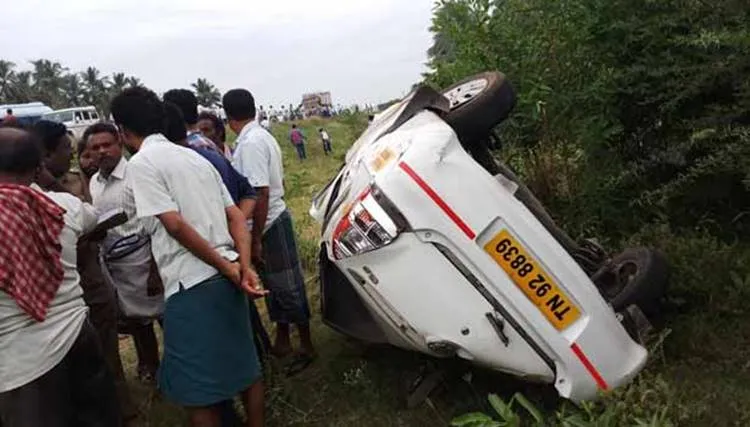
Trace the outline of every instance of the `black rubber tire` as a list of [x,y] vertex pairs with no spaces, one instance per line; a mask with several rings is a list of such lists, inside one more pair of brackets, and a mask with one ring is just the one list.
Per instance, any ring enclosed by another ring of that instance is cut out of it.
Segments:
[[468,144],[477,139],[487,138],[493,128],[506,119],[515,106],[516,100],[515,91],[502,73],[495,71],[478,74],[463,80],[442,91],[444,95],[457,87],[473,80],[486,79],[489,85],[467,102],[456,107],[451,106],[451,111],[445,114],[444,119],[454,130],[463,143]]
[[614,271],[635,266],[636,270],[628,274],[631,278],[610,302],[615,311],[620,311],[635,303],[647,316],[657,314],[659,304],[667,289],[670,273],[669,265],[664,255],[657,251],[647,248],[634,248],[626,250],[614,257],[611,261]]

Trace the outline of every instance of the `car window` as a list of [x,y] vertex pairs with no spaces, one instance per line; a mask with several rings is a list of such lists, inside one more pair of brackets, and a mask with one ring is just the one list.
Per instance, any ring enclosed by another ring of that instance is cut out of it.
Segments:
[[95,111],[91,111],[89,112],[91,119],[92,120],[98,120],[98,113]]

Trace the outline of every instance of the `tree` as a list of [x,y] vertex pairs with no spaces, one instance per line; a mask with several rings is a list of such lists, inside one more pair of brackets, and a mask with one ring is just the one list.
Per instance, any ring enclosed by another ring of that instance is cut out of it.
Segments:
[[124,89],[128,86],[128,79],[125,74],[120,72],[121,73],[113,73],[112,75],[111,84],[109,90],[112,95],[116,95],[120,93]]
[[196,93],[199,105],[206,107],[213,107],[221,102],[221,92],[212,84],[208,80],[200,77],[196,82],[191,85]]
[[68,74],[63,77],[63,87],[65,102],[70,106],[76,106],[80,105],[84,97],[84,87],[78,74]]
[[107,91],[109,84],[109,78],[101,76],[101,72],[96,67],[88,67],[81,75],[85,91],[84,99],[88,104],[96,106],[99,111],[106,113],[108,109],[109,99]]
[[34,96],[40,101],[55,108],[63,107],[63,75],[68,71],[59,62],[55,62],[45,59],[38,59],[31,62],[33,69],[32,73],[33,81]]
[[14,74],[13,70],[15,66],[14,62],[4,60],[0,60],[0,100],[5,99],[7,92],[7,90],[12,83],[12,81]]
[[128,87],[135,87],[142,86],[142,82],[137,77],[131,76],[126,79],[127,88]]
[[11,83],[8,89],[7,99],[13,103],[24,103],[32,101],[34,96],[32,84],[32,75],[30,71],[15,72],[11,79]]

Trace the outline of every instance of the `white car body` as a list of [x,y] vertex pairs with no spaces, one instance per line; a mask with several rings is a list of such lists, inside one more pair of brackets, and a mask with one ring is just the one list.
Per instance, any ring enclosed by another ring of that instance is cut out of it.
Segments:
[[94,106],[86,106],[84,107],[76,107],[52,111],[43,115],[41,119],[53,121],[64,124],[68,130],[72,132],[77,141],[83,136],[84,130],[102,119]]
[[[585,272],[514,195],[514,183],[491,176],[465,152],[452,128],[433,112],[424,110],[393,131],[382,136],[408,104],[409,98],[381,113],[348,152],[345,165],[334,180],[338,185],[337,200],[331,200],[331,184],[315,199],[310,214],[320,222],[326,222],[321,236],[327,258],[344,274],[386,336],[389,344],[436,356],[444,356],[434,345],[448,343],[455,347],[455,355],[485,367],[531,379],[554,384],[560,395],[575,401],[594,399],[599,391],[611,390],[628,382],[644,367],[648,351],[632,340]],[[559,330],[483,248],[503,230],[510,233],[577,307],[581,314],[574,322]],[[335,234],[340,231],[342,218],[359,210],[358,203],[394,239],[376,249],[348,256],[336,253]],[[367,189],[374,184],[411,226],[398,234],[395,222]],[[501,333],[488,319],[490,314],[500,320]]]

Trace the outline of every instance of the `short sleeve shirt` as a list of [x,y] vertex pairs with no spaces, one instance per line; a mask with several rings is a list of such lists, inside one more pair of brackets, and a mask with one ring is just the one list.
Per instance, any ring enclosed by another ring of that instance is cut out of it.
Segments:
[[269,187],[269,207],[265,230],[269,229],[272,224],[286,209],[286,205],[284,201],[283,168],[281,149],[275,138],[255,121],[245,126],[238,136],[234,156],[233,166],[242,174],[247,177],[251,185],[257,188]]
[[172,143],[159,133],[146,138],[138,152],[130,160],[128,167],[127,184],[131,187],[137,217],[145,220],[144,228],[151,235],[152,251],[165,287],[165,299],[184,289],[188,289],[218,274],[215,268],[205,263],[172,238],[158,219],[158,215],[169,212],[179,212],[185,221],[190,225],[225,258],[234,261],[238,256],[233,247],[233,241],[229,232],[225,208],[235,205],[217,170],[205,159],[193,150]]
[[31,382],[45,374],[57,365],[71,349],[79,334],[88,312],[83,296],[77,265],[77,243],[80,236],[92,230],[97,225],[97,217],[95,209],[69,193],[45,192],[46,195],[65,210],[64,225],[59,238],[62,249],[61,258],[64,271],[63,280],[49,306],[45,320],[41,322],[36,321],[18,306],[13,298],[4,292],[0,292],[0,393],[15,389]]

